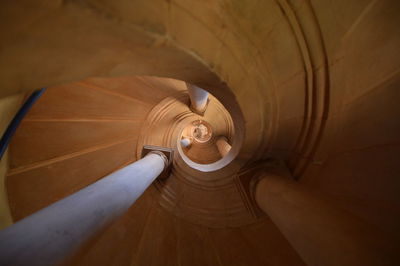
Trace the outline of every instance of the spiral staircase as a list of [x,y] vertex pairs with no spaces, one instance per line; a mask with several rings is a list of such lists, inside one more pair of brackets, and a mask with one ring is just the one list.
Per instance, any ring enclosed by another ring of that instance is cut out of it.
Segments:
[[[10,169],[7,176],[6,184],[12,216],[17,221],[73,193],[112,172],[138,159],[144,143],[177,149],[182,128],[199,119],[209,122],[215,136],[224,135],[234,138],[233,126],[228,113],[213,96],[203,117],[192,112],[186,86],[183,81],[150,77],[112,78],[111,79],[93,78],[70,84],[49,88],[23,121],[14,138],[10,148]],[[181,159],[181,155],[176,153],[171,176],[165,180],[158,180],[123,217],[86,245],[69,263],[75,265],[176,265],[180,263],[187,265],[230,265],[236,253],[243,253],[243,264],[251,259],[256,266],[279,262],[288,265],[303,265],[302,261],[269,219],[255,217],[248,210],[237,185],[238,167],[228,167],[212,172],[195,171]],[[213,139],[204,143],[193,143],[187,152],[189,157],[204,164],[221,159]],[[279,252],[268,253],[252,248],[264,246],[266,238],[274,242],[269,244],[279,248]],[[231,245],[227,250],[222,243],[233,241],[241,246]],[[172,256],[178,248],[180,257]]]
[[[105,1],[101,0],[37,1],[6,1],[0,10],[1,28],[4,37],[0,47],[0,108],[1,114],[0,129],[4,128],[31,90],[42,87],[48,88],[22,122],[0,166],[4,187],[0,194],[0,226],[6,227],[140,159],[144,144],[175,148],[170,177],[157,179],[124,215],[90,239],[65,261],[63,265],[247,265],[377,265],[366,256],[378,250],[381,265],[398,265],[399,258],[390,256],[399,254],[400,224],[399,139],[400,59],[399,2],[394,0],[362,0],[340,1],[320,0],[208,1],[170,0]],[[285,176],[327,205],[305,204],[309,198],[295,196],[308,194],[290,193],[295,184],[281,190],[272,188],[273,195],[290,204],[280,206],[269,193],[265,201],[282,213],[261,211],[251,188],[257,171],[268,171],[275,164],[285,169]],[[203,116],[191,110],[187,84],[193,84],[210,92],[210,100]],[[369,251],[355,255],[359,260],[344,264],[342,258],[352,257],[352,239],[377,239]],[[204,142],[195,140],[186,148],[180,142],[199,123],[206,125],[210,139]],[[315,215],[327,213],[322,206],[335,206],[331,218],[340,220],[333,227],[313,226]],[[216,144],[219,137],[224,137],[233,148],[226,156],[221,155]],[[339,241],[334,236],[337,224],[344,225],[346,241]],[[343,216],[367,227],[359,228],[348,226]],[[326,246],[311,246],[315,239],[321,240]],[[297,223],[305,230],[292,230]]]

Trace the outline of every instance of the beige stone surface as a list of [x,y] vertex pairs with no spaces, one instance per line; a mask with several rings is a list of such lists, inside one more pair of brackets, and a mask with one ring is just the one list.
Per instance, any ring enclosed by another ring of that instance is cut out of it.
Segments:
[[[182,162],[176,164],[177,171],[189,173],[180,177],[181,183],[174,179],[168,180],[164,187],[168,193],[162,209],[142,214],[163,219],[166,227],[157,229],[166,239],[157,239],[157,245],[171,244],[175,251],[182,233],[183,244],[201,238],[201,247],[208,245],[210,239],[202,239],[203,229],[184,225],[174,234],[169,234],[174,227],[173,221],[185,225],[187,217],[195,217],[199,223],[208,224],[220,219],[219,211],[198,215],[199,205],[188,204],[199,197],[207,204],[226,209],[225,215],[233,218],[224,227],[243,225],[243,201],[234,191],[236,186],[229,186],[222,197],[207,191],[204,198],[197,195],[187,181],[207,188],[227,185],[230,176],[245,164],[272,158],[282,159],[299,182],[320,192],[341,208],[398,241],[400,237],[398,226],[400,221],[399,144],[400,128],[399,119],[400,19],[398,15],[400,5],[398,0],[360,0],[342,1],[320,0],[242,0],[194,1],[188,0],[154,1],[140,0],[28,1],[5,2],[0,11],[0,29],[3,37],[0,43],[0,98],[41,87],[63,87],[66,83],[85,81],[77,87],[60,89],[60,96],[73,102],[67,106],[62,104],[49,108],[36,107],[23,125],[28,132],[49,128],[45,135],[51,140],[61,130],[48,125],[50,119],[64,119],[70,115],[87,119],[139,119],[151,112],[151,108],[169,96],[169,90],[185,80],[209,91],[225,106],[238,126],[235,130],[243,134],[237,158],[225,169],[227,176],[218,171],[199,177]],[[118,121],[111,130],[108,123],[90,123],[69,122],[68,130],[60,132],[71,145],[49,141],[53,145],[38,160],[75,152],[105,140],[125,138],[130,130],[137,131],[136,122]],[[218,255],[199,253],[192,255],[204,259],[203,264],[240,265],[254,258],[254,265],[293,265],[302,262],[282,259],[286,253],[281,254],[266,261],[265,257],[246,253],[250,248],[241,242],[246,241],[260,253],[261,239],[239,236],[238,229],[215,232],[215,241],[236,243],[244,253],[235,261],[232,254],[239,254],[239,248],[219,246]],[[115,264],[128,260],[135,264],[156,264],[160,262],[142,251],[152,243],[145,239],[140,255],[135,240],[120,236],[122,253],[115,257]],[[96,254],[105,252],[108,241],[125,229],[115,226],[98,249],[87,247],[87,255],[82,263],[97,265]],[[20,154],[24,146],[39,147],[40,143],[30,143],[30,133],[17,132],[15,149]],[[14,182],[22,202],[28,201],[29,182]],[[139,153],[135,150],[131,156],[124,144],[126,157],[106,167],[108,171]],[[67,188],[58,183],[60,195],[70,193],[91,179]],[[52,201],[48,199],[32,208],[19,208],[21,217]],[[181,258],[172,255],[170,263],[187,264],[188,248]],[[15,160],[16,165],[35,162],[32,153]],[[147,80],[143,76],[165,77],[181,80],[164,82]],[[81,103],[83,99],[100,103],[93,109]],[[50,95],[42,101],[49,104],[57,100]],[[186,213],[177,208],[177,202],[186,207]],[[99,132],[96,138],[90,138],[91,132]],[[125,78],[116,83],[112,77]],[[166,252],[157,247],[157,255]],[[95,178],[88,169],[87,176]],[[157,237],[147,231],[149,238]],[[132,83],[138,89],[129,89]],[[77,137],[77,131],[86,131]]]
[[[0,162],[0,229],[1,229],[12,224],[12,217],[10,212],[7,194],[5,183],[6,175],[9,168],[9,150],[6,150]],[[0,99],[0,114],[1,112],[0,121],[0,134],[4,133],[8,125],[18,110],[25,96],[24,93]]]

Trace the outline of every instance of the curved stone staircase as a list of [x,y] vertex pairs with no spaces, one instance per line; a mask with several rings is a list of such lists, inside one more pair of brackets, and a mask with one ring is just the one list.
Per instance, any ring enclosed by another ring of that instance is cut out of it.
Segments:
[[[388,241],[398,245],[400,216],[399,141],[400,62],[399,57],[399,0],[366,0],[342,1],[320,0],[211,1],[165,0],[109,1],[100,0],[38,1],[6,1],[0,10],[2,23],[0,98],[0,108],[11,117],[18,105],[20,94],[36,88],[51,86],[20,127],[10,148],[10,168],[6,183],[12,215],[16,221],[139,158],[141,147],[145,142],[176,146],[181,129],[171,131],[173,123],[183,125],[197,118],[189,112],[184,84],[173,80],[143,77],[139,75],[169,77],[189,82],[207,90],[219,99],[234,120],[233,157],[226,156],[223,169],[203,175],[188,167],[183,159],[174,160],[173,178],[156,182],[125,215],[88,243],[66,265],[295,265],[304,263],[267,217],[260,217],[248,207],[237,181],[246,181],[257,161],[275,158],[284,160],[298,184],[317,193],[334,205],[375,228],[368,232],[384,232]],[[300,249],[295,248],[309,265],[337,264],[336,258],[348,255],[337,246],[338,254],[324,257],[308,245],[308,231],[289,234],[292,244],[299,240]],[[286,221],[299,221],[307,225],[307,217],[298,217],[291,212],[283,212]],[[6,197],[1,197],[0,208],[7,209]],[[176,104],[175,113],[166,109],[168,103]],[[88,77],[102,77],[64,85],[57,85],[81,80]],[[7,163],[4,159],[1,163],[1,174],[6,171]],[[318,238],[329,230],[321,230],[313,235]],[[15,98],[12,104],[4,104],[12,94]],[[304,257],[304,249],[312,255]]]
[[[185,83],[177,80],[146,77],[128,77],[110,79],[93,78],[48,89],[24,120],[17,132],[10,147],[10,170],[7,176],[6,183],[12,215],[16,221],[90,184],[108,174],[139,158],[143,144],[150,144],[177,148],[182,130],[188,124],[199,119],[206,121],[212,126],[215,136],[224,135],[234,138],[234,127],[227,110],[212,95],[204,118],[191,112]],[[65,265],[232,265],[233,261],[245,266],[250,261],[255,265],[303,265],[302,261],[278,230],[269,219],[256,217],[247,208],[236,182],[240,164],[236,162],[213,172],[204,172],[193,169],[182,158],[181,153],[176,152],[171,176],[167,179],[157,181],[131,208],[125,215],[90,241],[73,257],[66,261]],[[214,140],[205,145],[193,144],[192,156],[215,161],[217,151]],[[266,245],[272,247],[265,253]]]

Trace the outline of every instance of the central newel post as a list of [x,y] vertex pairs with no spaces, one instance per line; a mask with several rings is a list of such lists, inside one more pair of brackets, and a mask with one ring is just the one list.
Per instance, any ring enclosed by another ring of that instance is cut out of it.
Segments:
[[21,220],[0,232],[0,265],[54,265],[60,262],[75,250],[84,242],[104,227],[119,217],[137,200],[157,177],[167,177],[173,156],[173,149],[152,146],[144,146],[141,159],[107,176],[87,187]]
[[188,91],[190,98],[190,108],[193,112],[203,116],[207,108],[207,107],[209,100],[209,93],[203,89],[191,84],[187,83],[186,83]]

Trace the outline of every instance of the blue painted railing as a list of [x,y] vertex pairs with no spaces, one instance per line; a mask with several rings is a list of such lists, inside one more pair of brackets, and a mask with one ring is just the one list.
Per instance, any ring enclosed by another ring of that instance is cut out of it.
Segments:
[[44,92],[46,88],[42,88],[33,92],[30,96],[21,107],[12,120],[8,126],[2,137],[0,141],[0,159],[2,158],[11,140],[11,139],[22,120],[31,108],[33,105]]

